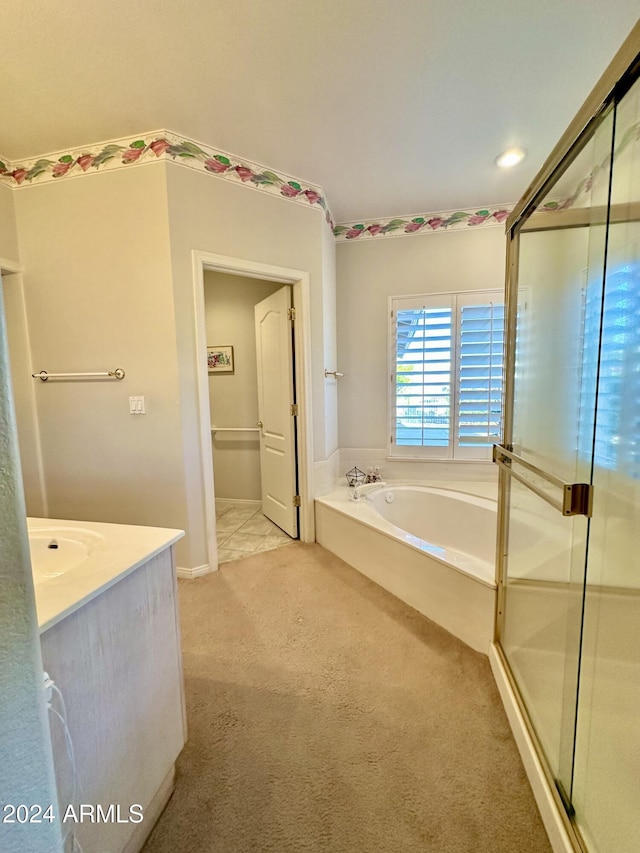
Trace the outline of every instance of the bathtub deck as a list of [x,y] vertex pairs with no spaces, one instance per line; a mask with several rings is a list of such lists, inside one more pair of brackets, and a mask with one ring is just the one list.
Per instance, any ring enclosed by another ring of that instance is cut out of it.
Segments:
[[496,591],[495,582],[486,577],[474,576],[444,563],[430,555],[374,527],[372,523],[350,511],[345,499],[342,506],[331,499],[320,498],[315,500],[316,528],[316,541],[372,580],[476,650],[486,655],[493,640]]

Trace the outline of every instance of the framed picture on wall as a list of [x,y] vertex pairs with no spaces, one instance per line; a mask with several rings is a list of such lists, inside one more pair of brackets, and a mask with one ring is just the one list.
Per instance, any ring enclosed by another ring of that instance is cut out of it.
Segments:
[[232,373],[234,370],[234,361],[233,346],[212,346],[207,348],[208,373]]

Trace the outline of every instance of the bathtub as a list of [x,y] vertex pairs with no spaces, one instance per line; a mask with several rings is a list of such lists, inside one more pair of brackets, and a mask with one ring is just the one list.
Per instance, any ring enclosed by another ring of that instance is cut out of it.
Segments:
[[160,552],[168,548],[184,535],[182,530],[93,522],[28,518],[27,523],[39,629],[42,633],[109,588]]
[[359,501],[352,501],[353,490],[343,486],[316,500],[316,538],[319,543],[374,581],[478,651],[487,654],[493,638],[496,585],[495,578],[496,500],[466,491],[427,485],[398,483],[379,487],[363,494]]

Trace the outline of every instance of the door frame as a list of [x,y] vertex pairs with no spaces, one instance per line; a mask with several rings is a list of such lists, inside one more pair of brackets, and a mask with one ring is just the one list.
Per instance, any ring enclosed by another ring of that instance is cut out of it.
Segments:
[[209,390],[206,351],[207,345],[205,315],[204,271],[212,271],[292,285],[295,313],[294,334],[295,382],[296,401],[299,407],[296,444],[299,490],[301,501],[299,521],[299,539],[304,542],[315,542],[314,508],[312,488],[313,433],[311,379],[310,283],[309,272],[197,250],[192,250],[195,327],[197,391],[201,457],[202,461],[202,487],[205,515],[208,562],[211,572],[218,569],[215,506],[215,490],[209,400]]

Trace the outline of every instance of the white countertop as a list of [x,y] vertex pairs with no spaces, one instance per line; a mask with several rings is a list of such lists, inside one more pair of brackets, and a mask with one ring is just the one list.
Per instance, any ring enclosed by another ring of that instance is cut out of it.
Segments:
[[79,538],[91,538],[98,542],[98,546],[92,548],[86,560],[58,577],[49,578],[35,583],[36,604],[40,633],[44,632],[128,575],[152,557],[169,547],[185,535],[183,530],[94,522],[52,519],[28,518],[28,528],[30,532],[46,532],[55,538],[55,528],[62,530],[71,537],[76,530]]

